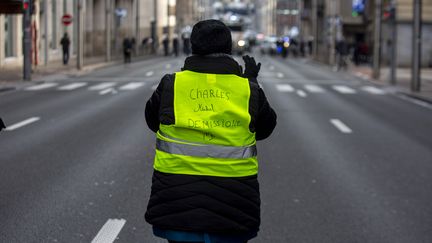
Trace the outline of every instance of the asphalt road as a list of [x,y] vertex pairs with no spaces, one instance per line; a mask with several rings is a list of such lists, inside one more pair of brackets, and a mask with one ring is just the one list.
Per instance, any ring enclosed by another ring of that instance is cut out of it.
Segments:
[[[432,242],[432,107],[394,94],[385,87],[379,87],[344,73],[336,73],[325,67],[302,60],[287,60],[265,57],[257,57],[263,64],[259,80],[278,116],[278,125],[270,139],[258,143],[262,202],[262,225],[258,237],[250,242],[389,242]],[[150,60],[98,70],[85,76],[29,85],[18,90],[0,93],[0,115],[10,130],[0,132],[0,242],[97,242],[101,240],[129,243],[134,242],[166,242],[152,236],[151,228],[143,218],[150,190],[155,137],[146,126],[144,118],[144,104],[163,75],[180,69],[183,59],[158,58]]]

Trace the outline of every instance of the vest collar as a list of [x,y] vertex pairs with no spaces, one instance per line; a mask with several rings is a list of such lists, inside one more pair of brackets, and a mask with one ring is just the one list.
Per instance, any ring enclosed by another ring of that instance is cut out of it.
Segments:
[[242,72],[242,68],[234,59],[231,55],[220,53],[216,53],[204,56],[200,55],[194,55],[186,58],[182,71],[187,70],[202,73],[225,74],[233,74],[241,76]]

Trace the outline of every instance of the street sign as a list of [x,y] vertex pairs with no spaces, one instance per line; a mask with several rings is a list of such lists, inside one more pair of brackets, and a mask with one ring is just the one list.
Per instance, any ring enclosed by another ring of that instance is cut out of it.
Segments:
[[120,18],[123,18],[127,16],[127,10],[122,8],[116,8],[115,11],[116,16]]
[[68,14],[64,14],[61,19],[61,20],[63,24],[63,25],[67,26],[71,24],[73,20],[72,15]]

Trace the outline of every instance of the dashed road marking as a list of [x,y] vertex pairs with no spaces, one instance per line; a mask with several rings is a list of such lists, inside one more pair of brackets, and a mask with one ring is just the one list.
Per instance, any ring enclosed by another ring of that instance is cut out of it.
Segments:
[[130,83],[125,85],[121,87],[120,86],[120,90],[133,90],[138,88],[144,85],[144,83],[142,82],[132,82]]
[[103,90],[111,87],[117,84],[113,82],[104,82],[106,83],[102,83],[94,86],[89,87],[89,90]]
[[25,88],[25,90],[30,91],[40,90],[49,88],[59,85],[56,83],[45,83],[37,85],[36,85],[29,87]]
[[58,88],[58,90],[68,91],[76,89],[87,85],[87,83],[83,82],[77,82],[79,83],[74,83],[63,86]]
[[278,72],[277,75],[278,78],[284,78],[284,74],[280,72]]
[[118,93],[117,92],[114,88],[110,88],[103,90],[99,92],[100,95],[104,95],[109,93],[114,94]]
[[5,130],[6,131],[12,131],[25,126],[35,122],[41,119],[38,117],[31,117],[33,118],[29,118],[25,120],[12,125],[7,127]]
[[114,242],[124,225],[125,225],[126,221],[125,219],[108,219],[108,220],[103,226],[92,241],[91,243],[110,243]]
[[276,87],[278,91],[283,92],[294,92],[295,90],[291,85],[287,84],[277,84]]
[[308,91],[312,93],[323,93],[324,91],[324,89],[317,85],[304,85],[304,88]]
[[373,86],[365,86],[361,88],[363,90],[370,93],[379,95],[383,95],[385,94],[385,90],[384,92],[383,90]]
[[297,93],[300,97],[305,98],[307,97],[307,94],[302,90],[297,90]]
[[153,75],[154,73],[154,71],[150,71],[145,74],[147,76],[145,77],[149,77]]
[[271,71],[275,69],[275,68],[272,64],[269,68]]
[[330,122],[338,129],[343,133],[349,134],[352,133],[352,128],[351,130],[348,126],[338,119],[331,119]]
[[341,93],[346,94],[353,94],[357,92],[353,89],[346,86],[340,85],[335,85],[334,84],[333,89]]

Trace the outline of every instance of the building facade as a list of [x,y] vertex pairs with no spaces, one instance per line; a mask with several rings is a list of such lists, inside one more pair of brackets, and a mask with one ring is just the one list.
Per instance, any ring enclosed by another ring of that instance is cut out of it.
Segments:
[[[71,40],[71,54],[75,55],[79,45],[78,32],[82,33],[84,58],[106,56],[108,60],[122,54],[122,42],[125,37],[134,38],[136,45],[136,54],[142,54],[140,46],[144,38],[156,39],[168,30],[174,30],[176,23],[175,12],[176,0],[34,0],[36,9],[32,17],[32,62],[34,68],[61,59],[61,50],[60,41],[64,33],[68,33]],[[22,66],[22,48],[23,16],[19,14],[0,14],[0,68],[12,66]],[[71,25],[65,27],[62,23],[62,17],[65,13],[72,15],[73,20]],[[80,30],[77,23],[80,19],[82,24]],[[81,18],[77,17],[80,12]]]
[[[412,46],[413,14],[413,0],[396,0],[396,29],[397,37],[396,41],[397,53],[397,62],[399,66],[407,67],[411,66],[412,54]],[[422,0],[422,49],[421,53],[422,65],[424,67],[432,67],[432,0]],[[383,63],[390,63],[390,54],[392,41],[392,24],[390,19],[384,19],[383,24],[382,52],[383,56]],[[389,0],[384,1],[384,9],[390,4]]]

